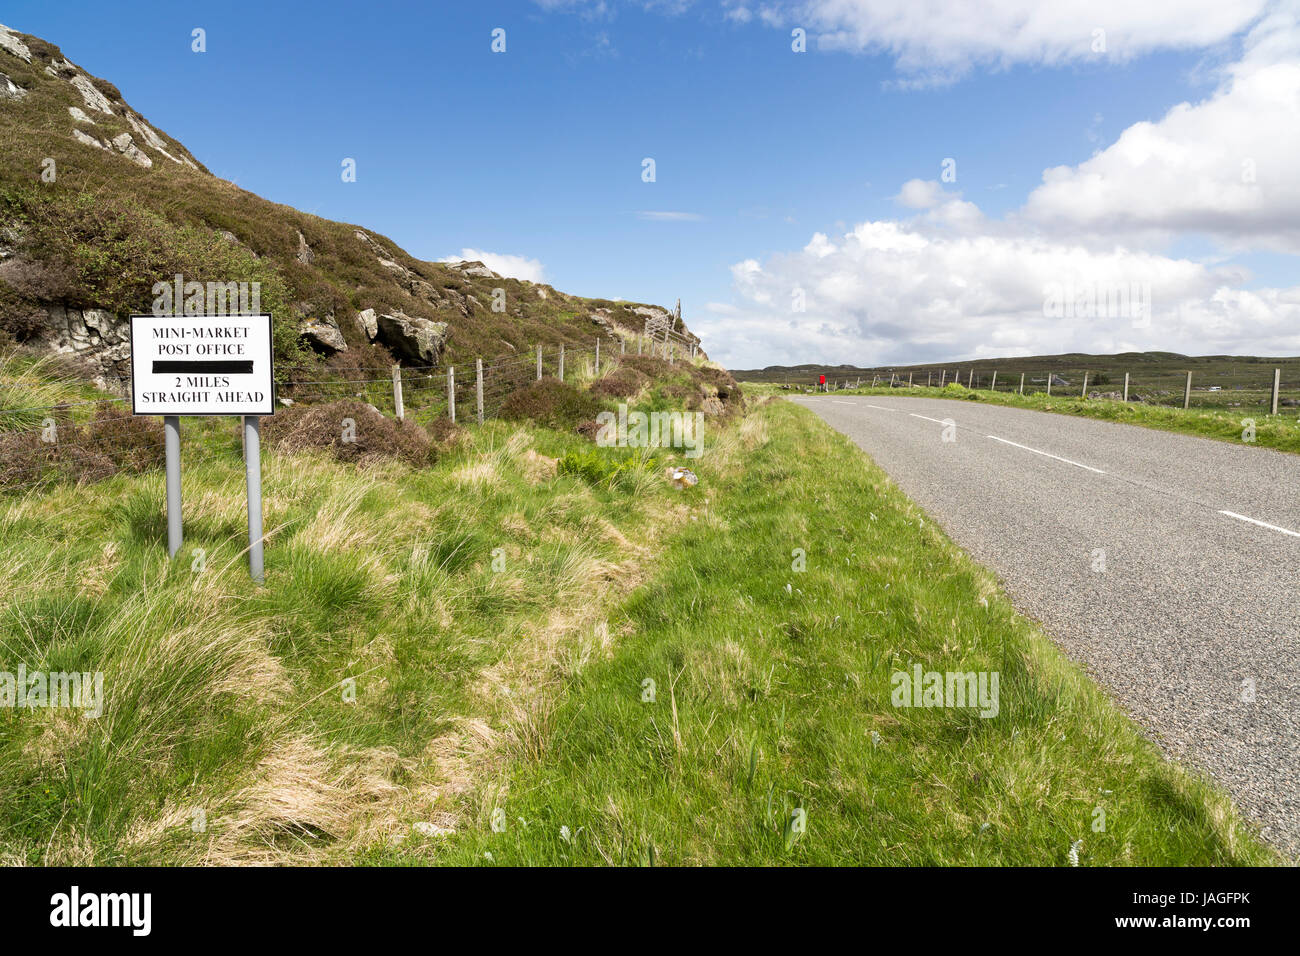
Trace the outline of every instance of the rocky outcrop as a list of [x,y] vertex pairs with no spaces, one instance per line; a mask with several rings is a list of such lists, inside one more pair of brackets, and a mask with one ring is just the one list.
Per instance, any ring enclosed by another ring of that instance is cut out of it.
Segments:
[[300,336],[307,339],[309,345],[315,350],[329,353],[346,351],[348,347],[335,318],[331,315],[323,319],[308,318],[301,321],[298,328]]
[[302,232],[298,230],[298,250],[296,256],[297,261],[302,265],[307,266],[311,265],[315,258],[314,254]]
[[115,115],[107,98],[93,84],[88,77],[83,74],[77,74],[68,81],[76,88],[89,108],[110,115]]
[[60,305],[47,305],[46,328],[40,337],[53,351],[78,358],[89,365],[95,385],[110,391],[121,392],[130,376],[129,326],[107,310],[85,309]]
[[27,95],[27,91],[17,85],[4,73],[0,73],[0,100],[9,99],[20,99]]
[[399,311],[392,314],[379,314],[377,321],[379,339],[399,358],[426,365],[436,365],[446,340],[448,325],[444,322],[437,322],[418,317],[408,316]]
[[79,123],[87,123],[95,126],[95,121],[79,107],[71,105],[68,109],[69,113],[74,120]]
[[32,62],[30,50],[22,40],[9,28],[0,23],[0,48],[28,63]]
[[84,145],[91,146],[108,151],[110,147],[98,139],[83,132],[79,129],[72,129],[72,137]]
[[152,160],[136,146],[130,133],[124,132],[113,138],[112,143],[123,155],[139,166],[150,169],[153,165]]
[[372,308],[364,310],[356,315],[355,320],[358,326],[365,334],[368,340],[372,341],[376,338],[378,330],[377,321],[376,310]]

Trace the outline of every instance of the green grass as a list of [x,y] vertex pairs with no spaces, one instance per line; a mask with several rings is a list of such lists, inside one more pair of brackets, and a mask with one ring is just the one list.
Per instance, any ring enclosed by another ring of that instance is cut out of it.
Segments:
[[[772,401],[697,462],[702,481],[680,499],[689,511],[651,581],[628,597],[609,619],[610,647],[585,659],[545,709],[530,739],[458,834],[374,847],[363,859],[376,863],[541,864],[1065,865],[1073,843],[1081,865],[1209,865],[1277,862],[1239,821],[1224,795],[1165,760],[1106,696],[1008,603],[989,574],[964,557],[858,450],[803,409]],[[999,714],[986,719],[967,709],[902,709],[891,706],[891,674],[916,664],[927,670],[996,671],[1001,675]],[[803,834],[789,824],[798,809],[807,816]],[[798,548],[807,556],[805,570],[795,570]]]
[[[1300,421],[1295,410],[1273,416],[1264,411],[1218,408],[1181,408],[1102,399],[1084,399],[1077,394],[1028,394],[968,388],[951,384],[941,389],[937,387],[891,388],[887,387],[848,389],[834,393],[838,395],[887,395],[972,401],[1093,418],[1194,435],[1239,444],[1249,444],[1244,439],[1248,420],[1254,424],[1254,445],[1300,454]],[[762,394],[782,394],[776,386],[746,384],[747,391]]]
[[[0,498],[0,670],[103,672],[104,715],[92,720],[68,709],[0,710],[0,862],[36,864],[367,863],[1062,863],[1076,840],[1081,864],[1275,863],[1218,792],[1165,761],[1088,679],[1010,607],[988,574],[967,560],[849,443],[795,405],[775,402],[707,429],[704,457],[687,461],[671,450],[597,449],[576,435],[497,422],[471,429],[433,466],[353,465],[319,454],[264,453],[267,587],[251,587],[245,565],[243,470],[231,422],[191,423],[184,434],[185,548],[166,560],[163,477],[157,470]],[[1000,673],[1000,714],[985,720],[968,710],[899,710],[889,703],[891,672],[911,667]],[[694,489],[670,490],[661,469],[681,462],[701,476]],[[789,826],[796,809],[806,811],[806,834]],[[1106,831],[1092,831],[1095,808],[1106,811]]]

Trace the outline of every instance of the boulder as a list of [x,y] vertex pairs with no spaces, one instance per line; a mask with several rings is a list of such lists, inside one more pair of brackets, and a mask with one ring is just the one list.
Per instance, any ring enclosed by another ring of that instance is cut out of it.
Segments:
[[153,164],[152,160],[135,145],[131,134],[124,132],[112,139],[113,145],[125,156],[133,162],[144,168],[151,168]]
[[9,99],[20,99],[27,95],[27,91],[13,82],[6,74],[0,72],[0,100]]
[[301,321],[298,327],[299,335],[307,340],[309,345],[317,351],[332,352],[346,351],[348,347],[341,331],[332,314],[323,319],[308,318]]
[[297,260],[300,264],[307,265],[311,265],[314,260],[314,254],[302,232],[298,230],[298,249],[296,255]]
[[69,81],[80,93],[86,105],[91,109],[111,115],[115,115],[108,100],[93,84],[86,75],[78,74]]
[[368,340],[375,340],[378,328],[377,323],[376,311],[372,308],[362,311],[356,315],[355,320],[358,326],[365,334]]
[[72,136],[79,142],[83,144],[105,150],[110,148],[98,139],[87,134],[78,129],[72,129]]
[[0,23],[0,48],[28,63],[32,62],[30,50],[22,40],[9,28]]
[[88,123],[94,125],[95,121],[79,107],[75,106],[69,106],[68,110],[73,119],[79,123]]
[[406,315],[399,311],[391,314],[380,314],[377,318],[378,336],[389,349],[400,358],[429,365],[436,365],[447,336],[448,324]]

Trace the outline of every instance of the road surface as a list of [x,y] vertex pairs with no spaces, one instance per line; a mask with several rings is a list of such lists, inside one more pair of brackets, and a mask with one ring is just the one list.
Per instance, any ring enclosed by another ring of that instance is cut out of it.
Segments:
[[795,398],[861,447],[973,557],[997,572],[1018,610],[1039,621],[1069,656],[1087,669],[1171,756],[1210,773],[1260,826],[1266,839],[1295,856],[1300,854],[1300,455],[1090,419],[955,400],[824,395]]

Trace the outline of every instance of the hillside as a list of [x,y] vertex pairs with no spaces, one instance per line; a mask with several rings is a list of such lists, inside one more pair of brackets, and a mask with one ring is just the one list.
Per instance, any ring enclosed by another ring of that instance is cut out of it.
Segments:
[[655,306],[572,296],[545,285],[498,276],[478,262],[447,264],[416,260],[386,237],[362,226],[325,220],[263,199],[213,175],[180,143],[134,111],[114,84],[84,72],[47,41],[0,26],[0,281],[0,337],[71,356],[100,385],[120,392],[126,375],[125,316],[152,308],[154,284],[182,275],[187,283],[259,283],[261,307],[275,317],[278,376],[283,382],[307,372],[385,371],[396,359],[415,367],[503,356],[561,343],[591,347],[596,337],[627,338],[643,331],[647,319],[675,326],[677,346],[688,349],[699,342],[668,310]]

